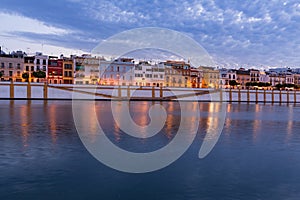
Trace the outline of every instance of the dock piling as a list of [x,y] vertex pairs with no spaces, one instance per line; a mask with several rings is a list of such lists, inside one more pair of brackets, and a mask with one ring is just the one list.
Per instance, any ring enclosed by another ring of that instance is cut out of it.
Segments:
[[13,80],[11,80],[10,87],[10,98],[14,98],[14,85]]

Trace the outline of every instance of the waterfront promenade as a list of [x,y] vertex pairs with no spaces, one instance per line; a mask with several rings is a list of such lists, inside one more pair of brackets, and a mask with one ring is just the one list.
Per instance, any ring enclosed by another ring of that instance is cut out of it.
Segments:
[[[300,92],[298,91],[261,90],[250,90],[228,89],[223,89],[189,88],[152,87],[122,86],[108,86],[86,85],[78,85],[31,83],[16,83],[2,82],[0,85],[0,99],[5,100],[11,99],[18,100],[24,100],[28,99],[33,100],[70,100],[74,99],[97,100],[151,100],[166,101],[177,100],[181,100],[207,102],[236,102],[269,103],[300,103]],[[74,95],[73,93],[79,94],[81,95]]]

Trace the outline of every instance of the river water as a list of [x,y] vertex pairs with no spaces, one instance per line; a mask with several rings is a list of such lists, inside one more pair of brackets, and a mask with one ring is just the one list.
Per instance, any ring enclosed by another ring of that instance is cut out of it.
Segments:
[[[170,165],[160,170],[148,173],[135,174],[121,172],[106,166],[93,157],[84,146],[75,128],[72,111],[72,103],[67,101],[0,101],[0,199],[170,199],[174,200],[183,199],[300,199],[300,107],[293,105],[233,104],[226,105],[226,117],[222,133],[216,145],[210,153],[203,159],[198,159],[198,153],[209,125],[207,115],[213,108],[218,107],[218,103],[199,103],[200,121],[198,132],[194,141],[186,152],[180,158]],[[110,102],[106,101],[94,103],[99,121],[108,138],[116,145],[131,152],[146,152],[155,150],[169,144],[175,136],[178,129],[180,118],[180,108],[177,102],[130,102],[130,113],[134,121],[142,127],[150,122],[147,110],[154,104],[159,104],[167,110],[168,117],[165,126],[155,137],[140,139],[129,136],[120,130],[113,119],[110,109]]]

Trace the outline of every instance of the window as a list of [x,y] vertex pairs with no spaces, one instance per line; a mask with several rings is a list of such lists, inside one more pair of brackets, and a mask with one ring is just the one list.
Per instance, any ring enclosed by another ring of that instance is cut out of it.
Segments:
[[58,64],[56,60],[51,60],[53,61],[49,61],[49,65],[52,66],[56,67],[57,65],[58,67]]
[[85,71],[85,66],[76,66],[76,71]]
[[12,63],[9,63],[9,68],[13,68]]
[[64,67],[66,69],[72,69],[72,65],[70,64],[65,64]]
[[26,71],[29,71],[29,66],[26,66]]
[[19,63],[17,65],[17,69],[21,69],[21,67]]
[[43,65],[46,65],[46,61],[47,60],[43,59]]
[[69,71],[69,77],[72,77],[72,71]]
[[135,70],[142,70],[142,66],[135,66]]
[[9,76],[13,76],[13,71],[9,71]]
[[4,63],[1,63],[1,68],[5,68],[5,67]]
[[40,64],[40,59],[37,59],[37,60],[36,64]]
[[40,69],[40,66],[37,66],[37,71],[41,70]]
[[31,71],[34,71],[34,66],[31,66]]
[[43,71],[46,71],[46,66],[43,66]]
[[[143,77],[143,74],[135,74],[135,77]],[[147,75],[147,74],[146,74]],[[147,77],[147,76],[146,77]]]
[[117,68],[117,72],[119,72],[119,65]]
[[21,71],[17,71],[17,76],[20,76],[21,73],[19,72]]

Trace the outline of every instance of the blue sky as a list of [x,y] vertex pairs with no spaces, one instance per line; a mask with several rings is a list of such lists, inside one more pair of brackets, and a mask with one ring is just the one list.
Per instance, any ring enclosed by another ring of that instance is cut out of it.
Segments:
[[33,0],[29,1],[1,0],[0,17],[0,45],[3,46],[4,51],[21,50],[33,52],[42,50],[49,54],[53,53],[78,54],[91,51],[101,41],[113,35],[132,28],[149,27],[158,27],[167,28],[182,32],[190,36],[202,45],[220,66],[249,66],[281,66],[300,67],[300,0],[281,1],[277,0],[255,0],[251,1],[223,0],[188,1],[178,0],[174,1],[168,0],[156,0],[152,1],[144,0],[73,0],[47,1]]

